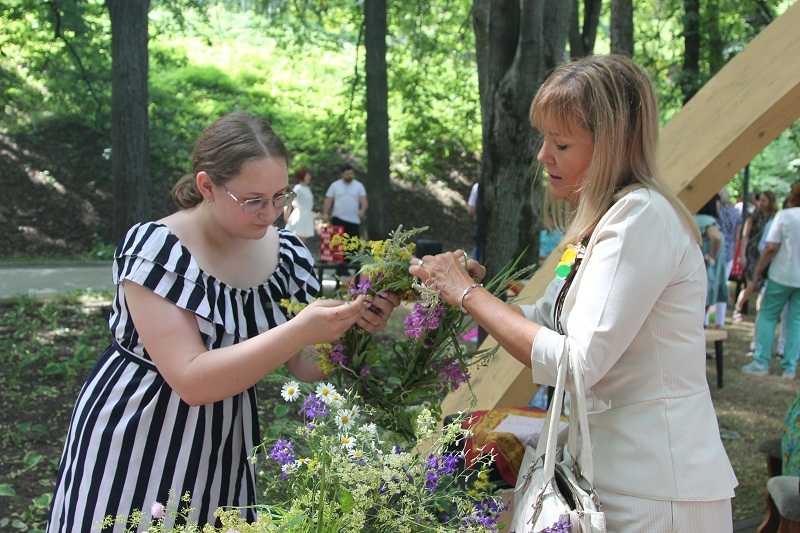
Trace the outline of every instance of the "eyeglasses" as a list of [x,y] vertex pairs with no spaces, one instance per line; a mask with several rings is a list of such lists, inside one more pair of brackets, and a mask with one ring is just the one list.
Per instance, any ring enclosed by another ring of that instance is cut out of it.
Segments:
[[270,202],[275,209],[281,209],[291,204],[297,194],[292,191],[287,191],[274,196],[271,198],[266,198],[262,197],[244,200],[238,198],[224,186],[223,187],[226,192],[241,208],[245,213],[253,215],[264,209]]

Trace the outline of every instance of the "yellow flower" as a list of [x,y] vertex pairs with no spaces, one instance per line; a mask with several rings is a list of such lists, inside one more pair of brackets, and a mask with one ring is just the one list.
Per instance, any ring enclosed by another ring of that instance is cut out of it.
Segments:
[[318,356],[318,365],[323,374],[327,376],[337,368],[330,360],[329,356],[332,349],[331,343],[321,343],[314,346]]
[[296,315],[306,307],[306,304],[305,304],[287,299],[281,299],[278,304],[283,308],[291,315]]
[[330,246],[335,248],[343,245],[345,241],[345,236],[341,234],[337,234],[330,238]]
[[468,491],[468,495],[476,499],[481,499],[481,493],[485,492],[491,487],[491,483],[489,480],[489,472],[487,468],[482,468],[479,473],[474,483],[472,488]]
[[378,258],[383,258],[386,252],[386,241],[380,240],[375,241],[370,241],[369,243],[371,252],[370,252],[373,257]]

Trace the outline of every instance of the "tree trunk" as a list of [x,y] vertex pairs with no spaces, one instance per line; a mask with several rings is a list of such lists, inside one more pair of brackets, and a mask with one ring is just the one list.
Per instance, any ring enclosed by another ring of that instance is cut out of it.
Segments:
[[473,0],[473,23],[475,32],[482,122],[482,155],[478,210],[479,239],[485,252],[485,263],[490,274],[495,273],[524,251],[527,264],[536,258],[533,246],[538,217],[534,211],[532,198],[535,157],[541,139],[530,124],[528,114],[531,101],[550,68],[563,61],[573,3],[557,0]]
[[368,232],[371,239],[383,239],[387,233],[385,213],[389,210],[390,196],[390,160],[387,69],[386,55],[387,13],[386,0],[364,0],[366,64],[366,98],[367,110],[366,129],[367,151],[367,169],[366,186],[369,200],[368,219]]
[[150,213],[151,180],[149,166],[148,123],[148,20],[149,0],[107,0],[111,20],[112,36],[112,121],[111,130],[113,193],[114,211],[112,227],[114,240],[123,236],[127,229],[136,222],[148,220]]
[[611,29],[610,34],[611,48],[611,52],[615,54],[623,54],[632,57],[634,52],[634,38],[633,9],[632,0],[612,0],[611,5]]
[[579,0],[574,0],[573,5],[569,8],[571,11],[569,37],[570,49],[570,55],[573,60],[582,57],[592,54],[594,49],[601,11],[602,5],[602,0],[583,0],[583,23],[581,24],[579,4]]
[[684,98],[684,104],[689,101],[699,88],[700,84],[700,73],[699,69],[700,51],[700,15],[699,0],[684,0],[684,16],[683,23],[685,50],[684,48],[683,67],[681,81],[681,86]]
[[708,52],[709,68],[709,75],[713,76],[721,69],[724,64],[724,43],[720,29],[720,11],[719,0],[708,0],[706,9],[707,19]]

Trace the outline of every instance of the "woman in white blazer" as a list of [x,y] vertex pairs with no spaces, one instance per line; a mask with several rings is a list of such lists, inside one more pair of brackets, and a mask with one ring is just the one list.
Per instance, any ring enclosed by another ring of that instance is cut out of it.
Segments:
[[531,105],[531,121],[544,137],[537,159],[547,169],[551,195],[568,203],[575,212],[563,242],[573,245],[575,260],[569,267],[570,253],[559,271],[564,279],[555,279],[537,304],[526,306],[507,305],[472,280],[484,270],[474,262],[465,265],[463,251],[423,257],[410,272],[439,291],[443,299],[467,312],[510,353],[531,368],[534,382],[552,385],[555,381],[557,362],[565,347],[581,363],[585,377],[596,486],[610,532],[732,532],[731,500],[737,482],[721,441],[705,373],[705,340],[703,326],[706,291],[706,274],[697,228],[690,213],[659,179],[655,164],[659,114],[651,83],[640,68],[622,56],[592,56],[559,67],[541,87]]

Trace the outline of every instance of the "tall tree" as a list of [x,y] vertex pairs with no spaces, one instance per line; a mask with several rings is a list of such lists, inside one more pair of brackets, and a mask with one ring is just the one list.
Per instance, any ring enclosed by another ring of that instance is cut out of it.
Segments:
[[111,120],[112,170],[114,211],[112,228],[114,239],[119,239],[134,222],[146,220],[150,215],[151,178],[149,164],[148,121],[148,22],[149,0],[106,0],[111,20],[112,42],[112,103]]
[[366,186],[370,205],[367,215],[368,233],[372,239],[382,239],[386,234],[386,214],[389,208],[390,196],[390,160],[387,69],[386,55],[387,13],[386,0],[365,0],[364,5],[365,35],[366,104],[367,109],[366,128],[367,152],[367,169]]
[[583,20],[581,24],[581,12],[579,4],[580,0],[574,0],[572,9],[569,34],[570,52],[570,56],[575,59],[593,54],[602,6],[602,0],[583,0]]
[[699,0],[683,0],[684,9],[683,26],[684,47],[683,64],[681,79],[681,86],[684,104],[689,101],[701,86],[700,71],[700,56],[701,44],[700,21],[700,5]]
[[623,54],[632,57],[634,52],[634,35],[633,12],[633,4],[632,0],[611,0],[611,27],[610,32],[611,52],[615,54]]
[[563,60],[573,3],[557,0],[473,0],[473,23],[475,32],[482,127],[482,151],[478,215],[479,237],[483,242],[488,272],[496,272],[517,255],[527,250],[526,260],[532,263],[537,217],[532,206],[533,170],[540,137],[531,127],[528,114],[532,99],[549,70]]
[[724,64],[724,43],[720,28],[720,9],[719,0],[708,0],[706,7],[706,28],[709,70],[709,74],[712,76],[721,69]]

